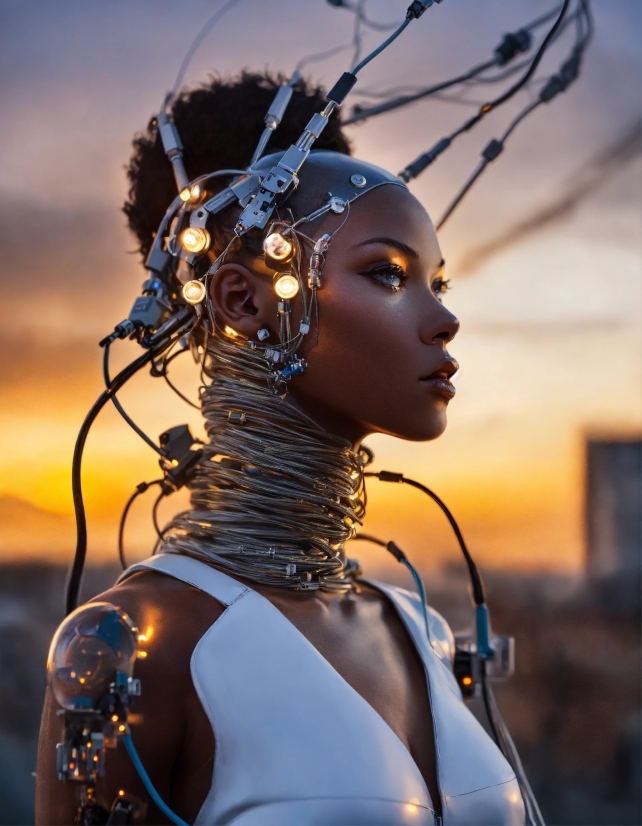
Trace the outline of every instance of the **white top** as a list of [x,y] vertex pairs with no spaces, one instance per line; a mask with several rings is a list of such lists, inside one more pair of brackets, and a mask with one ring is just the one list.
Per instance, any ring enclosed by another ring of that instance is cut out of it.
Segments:
[[[264,597],[225,574],[190,557],[162,553],[128,569],[120,580],[139,570],[152,569],[189,583],[212,596],[227,608],[197,643],[191,659],[192,680],[214,732],[216,746],[211,789],[197,817],[196,824],[246,826],[428,826],[437,823],[426,783],[407,748],[378,713],[367,703],[279,610]],[[418,597],[398,587],[369,583],[388,596],[406,626],[425,665],[435,735],[438,780],[442,801],[444,826],[524,826],[524,806],[513,770],[465,705],[452,671],[453,635],[442,617],[430,608],[431,645],[427,639]]]

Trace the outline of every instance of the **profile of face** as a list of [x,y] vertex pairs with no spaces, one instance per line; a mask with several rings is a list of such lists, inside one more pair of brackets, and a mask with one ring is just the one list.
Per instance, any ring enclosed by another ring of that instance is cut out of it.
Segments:
[[[331,240],[323,272],[323,285],[318,294],[319,321],[318,342],[314,325],[298,352],[307,360],[308,368],[290,382],[290,397],[322,426],[356,444],[371,433],[387,433],[407,440],[422,441],[438,438],[446,427],[446,409],[455,392],[450,380],[458,366],[446,349],[460,327],[457,318],[441,303],[445,286],[443,261],[434,227],[424,207],[403,187],[386,184],[364,194],[352,204],[346,224]],[[271,331],[271,341],[277,341],[277,299],[272,284],[272,273],[261,260],[242,256],[233,262],[223,264],[212,279],[211,298],[219,319],[242,335],[254,339],[260,327]],[[338,228],[345,215],[332,215],[312,231],[313,238]],[[298,329],[297,302],[293,300],[293,329]],[[303,266],[311,250],[304,250]]]

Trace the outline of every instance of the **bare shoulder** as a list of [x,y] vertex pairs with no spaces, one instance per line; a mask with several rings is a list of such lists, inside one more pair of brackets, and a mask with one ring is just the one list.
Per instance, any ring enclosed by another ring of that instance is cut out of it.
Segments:
[[[134,677],[141,679],[142,694],[135,702],[131,719],[133,737],[142,760],[162,798],[193,820],[197,813],[181,795],[180,757],[197,730],[203,733],[196,748],[188,749],[188,755],[203,764],[214,749],[213,737],[191,682],[190,661],[193,650],[201,637],[223,612],[224,607],[210,596],[187,584],[155,571],[142,571],[134,574],[126,580],[94,598],[91,602],[110,602],[125,611],[137,625],[140,635],[140,652],[134,667]],[[66,824],[74,822],[77,804],[74,784],[60,784],[55,773],[55,747],[62,734],[58,708],[52,695],[48,690],[41,724],[36,789],[37,824]],[[107,755],[108,773],[97,785],[98,803],[108,808],[120,789],[126,789],[147,804],[147,822],[160,823],[168,822],[149,799],[128,757],[120,746]],[[198,766],[186,765],[191,777],[198,776]],[[204,777],[202,784],[205,790],[212,777]],[[199,800],[199,794],[187,796]]]
[[222,614],[224,607],[209,595],[186,583],[156,571],[139,571],[107,591],[93,598],[92,602],[111,602],[124,610],[136,624],[141,635],[141,648],[143,655],[139,661],[141,669],[154,663],[165,664],[168,656],[176,663],[190,657],[193,649],[202,635]]

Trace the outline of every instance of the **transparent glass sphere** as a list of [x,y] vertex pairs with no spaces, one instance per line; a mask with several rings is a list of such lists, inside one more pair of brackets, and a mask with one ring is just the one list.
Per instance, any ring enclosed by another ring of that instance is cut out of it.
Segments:
[[138,630],[127,614],[111,603],[93,603],[78,608],[68,616],[58,628],[51,643],[47,664],[47,674],[48,682],[58,703],[65,709],[74,710],[95,708],[103,696],[109,692],[109,686],[116,680],[116,672],[123,672],[128,678],[132,675],[138,647]]

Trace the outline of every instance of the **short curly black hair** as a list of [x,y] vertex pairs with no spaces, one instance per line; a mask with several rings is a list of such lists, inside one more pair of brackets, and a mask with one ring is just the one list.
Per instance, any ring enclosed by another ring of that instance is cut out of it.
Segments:
[[[286,79],[279,74],[243,71],[236,77],[224,80],[213,76],[208,83],[182,94],[173,105],[172,114],[184,147],[184,161],[189,179],[223,168],[247,168],[264,126],[264,117],[277,89]],[[138,249],[144,257],[148,254],[156,231],[169,205],[176,195],[176,186],[171,166],[164,152],[158,131],[152,120],[144,133],[137,135],[133,141],[134,153],[126,169],[130,187],[123,209],[130,228],[138,240]],[[322,109],[326,101],[324,90],[301,79],[296,83],[285,118],[268,146],[268,152],[286,148],[298,138],[312,115]],[[335,114],[315,144],[315,148],[351,154],[350,145],[342,130],[340,118]]]

